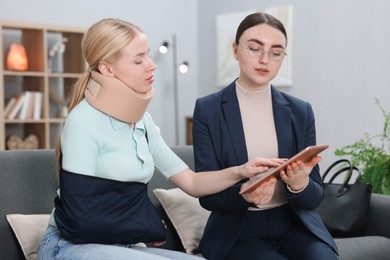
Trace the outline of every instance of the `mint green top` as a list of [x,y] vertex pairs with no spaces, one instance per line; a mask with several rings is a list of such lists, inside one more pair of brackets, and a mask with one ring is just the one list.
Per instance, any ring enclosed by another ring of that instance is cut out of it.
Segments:
[[[116,119],[94,108],[84,99],[79,105],[75,107],[67,117],[61,137],[61,148],[63,155],[62,165],[65,170],[76,173],[121,181],[133,181],[147,183],[152,177],[155,166],[168,178],[188,168],[188,167],[179,157],[174,154],[161,137],[159,129],[154,123],[149,113],[145,113],[144,117],[135,126]],[[148,140],[145,138],[146,130]]]

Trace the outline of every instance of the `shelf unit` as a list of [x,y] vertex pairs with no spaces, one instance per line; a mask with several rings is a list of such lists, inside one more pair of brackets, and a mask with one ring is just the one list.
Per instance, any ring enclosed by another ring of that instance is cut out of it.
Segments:
[[[15,23],[0,22],[0,61],[0,107],[0,150],[7,150],[7,139],[12,135],[16,135],[23,139],[28,135],[33,134],[37,136],[39,140],[39,149],[49,149],[54,148],[56,136],[63,126],[64,118],[62,111],[67,106],[65,101],[69,98],[71,87],[79,77],[86,69],[86,64],[82,58],[81,43],[85,30],[81,28],[76,28],[53,26],[45,26]],[[42,102],[40,119],[7,119],[5,115],[5,107],[11,98],[21,94],[26,91],[38,91],[42,93]],[[28,69],[25,71],[12,71],[7,69],[6,61],[9,48],[12,43],[21,43],[25,48],[28,60]],[[49,57],[50,50],[52,50],[54,45],[60,41],[63,41],[65,45],[64,49],[55,53]]]

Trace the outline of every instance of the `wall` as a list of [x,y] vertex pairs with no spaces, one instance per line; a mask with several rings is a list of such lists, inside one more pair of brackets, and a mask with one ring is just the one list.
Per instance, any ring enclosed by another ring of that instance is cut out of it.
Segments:
[[317,143],[328,143],[332,146],[323,154],[324,158],[320,165],[326,167],[334,160],[339,158],[334,155],[335,149],[351,143],[364,136],[365,132],[372,134],[381,133],[383,119],[380,111],[373,101],[378,97],[385,109],[390,110],[390,19],[388,12],[390,8],[390,2],[383,0],[373,0],[368,2],[364,0],[347,0],[343,1],[333,0],[321,1],[299,0],[270,0],[256,1],[250,0],[232,1],[228,4],[223,0],[210,1],[206,0],[199,0],[199,58],[199,95],[203,96],[217,90],[215,86],[216,79],[215,60],[209,58],[215,56],[215,17],[219,14],[247,11],[288,4],[293,6],[293,85],[289,88],[282,89],[286,92],[308,101],[312,104],[316,116],[317,136]]
[[375,97],[379,98],[386,109],[390,109],[390,20],[390,1],[382,0],[343,0],[312,1],[308,0],[265,0],[261,1],[247,0],[236,1],[214,0],[170,0],[158,1],[112,0],[108,3],[88,0],[79,1],[73,0],[64,1],[40,0],[33,1],[23,0],[6,1],[2,0],[0,8],[0,20],[85,27],[104,17],[115,17],[129,20],[143,27],[149,37],[151,48],[151,54],[159,68],[155,74],[155,82],[156,94],[149,109],[169,146],[175,144],[173,108],[173,84],[172,57],[159,55],[155,52],[160,43],[171,38],[172,34],[176,34],[178,42],[178,61],[186,60],[190,61],[190,73],[178,76],[180,101],[180,143],[184,144],[184,117],[192,114],[195,98],[216,91],[215,82],[215,16],[221,14],[287,4],[293,5],[293,50],[294,56],[293,85],[284,91],[310,102],[313,106],[316,116],[318,143],[328,143],[332,146],[324,155],[323,166],[336,158],[333,153],[336,148],[352,143],[366,132],[373,134],[380,132],[382,125],[381,113],[374,103]]
[[190,71],[186,74],[178,74],[180,121],[180,143],[184,144],[185,138],[184,133],[185,115],[191,115],[197,92],[198,81],[197,64],[197,40],[197,0],[167,0],[161,1],[145,0],[141,1],[131,0],[112,0],[108,1],[86,0],[81,1],[73,0],[62,1],[44,0],[31,1],[27,0],[17,0],[9,1],[1,0],[0,7],[0,21],[11,21],[33,24],[71,26],[87,28],[95,22],[103,18],[111,17],[124,19],[134,23],[143,28],[149,38],[151,50],[150,54],[159,68],[155,73],[155,81],[154,85],[156,93],[149,107],[148,111],[152,114],[156,124],[160,127],[163,136],[169,145],[175,145],[173,86],[173,62],[172,51],[163,56],[156,51],[164,40],[172,41],[172,35],[175,34],[177,39],[177,59],[179,63],[184,60],[189,61]]

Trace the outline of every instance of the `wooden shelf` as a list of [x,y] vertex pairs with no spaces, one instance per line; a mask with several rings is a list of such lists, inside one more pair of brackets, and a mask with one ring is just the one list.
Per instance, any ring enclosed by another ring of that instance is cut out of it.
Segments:
[[[0,150],[7,150],[7,139],[11,136],[18,136],[23,139],[27,136],[32,134],[37,136],[39,140],[39,149],[50,149],[55,147],[55,137],[61,129],[65,119],[60,117],[60,113],[64,106],[59,100],[65,100],[70,94],[72,86],[86,69],[86,65],[82,57],[81,47],[81,43],[85,30],[82,28],[73,28],[67,27],[0,22],[0,61],[0,142]],[[25,119],[21,119],[17,117],[13,119],[6,118],[5,111],[5,107],[11,99],[26,92],[38,92],[42,93],[41,112],[39,119],[33,119],[29,117]],[[12,43],[19,43],[24,45],[28,60],[28,69],[25,71],[16,71],[8,70],[6,66],[6,58],[9,48]],[[56,43],[62,39],[65,45],[65,49],[63,53],[57,53],[53,56],[49,55],[50,51]]]

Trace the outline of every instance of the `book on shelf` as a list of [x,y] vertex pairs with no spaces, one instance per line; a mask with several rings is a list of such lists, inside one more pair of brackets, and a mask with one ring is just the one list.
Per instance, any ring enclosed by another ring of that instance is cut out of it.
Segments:
[[24,120],[27,119],[41,119],[42,101],[42,92],[36,91],[26,91],[21,94],[17,96],[11,98],[7,105],[5,110],[6,110],[4,114],[6,119],[14,119],[16,118]]
[[33,101],[32,96],[32,92],[30,91],[25,91],[24,94],[24,100],[22,105],[20,109],[20,111],[17,115],[17,118],[22,119],[29,119],[28,116],[28,110],[30,106],[30,105]]
[[26,115],[26,118],[31,119],[33,119],[33,114],[35,99],[35,93],[37,92],[33,91],[32,91],[30,96],[30,100],[28,104]]
[[35,92],[34,93],[34,105],[32,118],[35,119],[39,119],[41,118],[42,102],[42,92],[37,92],[39,91]]
[[4,112],[5,117],[7,117],[7,116],[9,113],[11,109],[15,103],[16,101],[16,97],[12,97],[8,102],[5,107]]
[[15,97],[15,101],[13,105],[9,110],[7,114],[5,116],[6,119],[15,119],[16,116],[20,110],[23,104],[24,100],[24,94],[21,94]]

